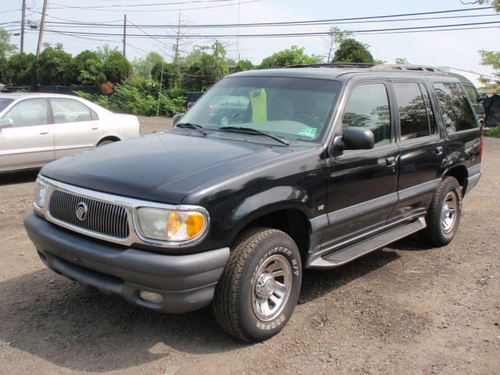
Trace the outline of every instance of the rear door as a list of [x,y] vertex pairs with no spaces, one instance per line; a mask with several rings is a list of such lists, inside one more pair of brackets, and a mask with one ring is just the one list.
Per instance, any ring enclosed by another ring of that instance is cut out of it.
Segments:
[[2,118],[10,120],[13,126],[0,129],[0,171],[37,167],[54,160],[54,130],[51,121],[48,100],[41,98],[23,100],[14,105]]
[[391,83],[396,111],[398,139],[400,150],[400,159],[398,183],[398,202],[390,220],[395,221],[424,214],[429,206],[435,191],[440,182],[440,175],[444,158],[444,141],[437,126],[435,112],[431,104],[429,92],[431,88],[422,80],[393,80]]
[[97,114],[92,110],[82,103],[76,100],[68,98],[49,98],[54,120],[55,144],[55,157],[58,158],[76,153],[93,148],[101,138],[102,132]]
[[[349,127],[366,127],[374,133],[375,139],[375,148],[368,150],[345,150],[339,155],[333,155],[327,160],[328,176],[328,215],[329,225],[323,247],[330,249],[352,240],[370,231],[382,228],[385,224],[397,201],[397,168],[398,148],[395,139],[387,82],[383,81],[356,82],[349,91],[342,119],[342,129]],[[342,130],[336,134],[341,135]]]

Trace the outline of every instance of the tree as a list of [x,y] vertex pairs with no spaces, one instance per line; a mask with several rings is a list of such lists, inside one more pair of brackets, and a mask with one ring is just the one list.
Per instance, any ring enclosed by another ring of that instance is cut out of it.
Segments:
[[46,85],[63,85],[68,84],[68,74],[70,70],[70,65],[72,58],[70,54],[65,52],[62,48],[62,45],[57,45],[54,47],[47,45],[43,51],[38,57],[36,64],[37,64],[37,79],[39,83]]
[[286,66],[290,65],[303,64],[313,64],[321,62],[321,58],[317,56],[304,54],[305,48],[301,48],[295,45],[294,45],[287,49],[283,50],[275,53],[270,56],[265,58],[261,63],[259,67],[260,69],[277,68]]
[[256,69],[253,63],[249,60],[244,59],[239,61],[235,64],[230,64],[234,67],[232,67],[232,71],[237,72]]
[[368,51],[367,46],[355,40],[355,39],[350,38],[343,41],[338,49],[335,53],[334,57],[333,62],[338,63],[375,63],[372,54]]
[[177,83],[182,81],[182,73],[178,65],[171,63],[161,62],[157,62],[153,67],[150,74],[153,80],[158,82],[162,81],[162,88],[167,89],[176,87]]
[[105,58],[103,62],[103,71],[105,76],[107,80],[113,83],[120,83],[129,77],[132,71],[132,67],[128,60],[119,52],[115,50],[106,53]]
[[138,76],[144,78],[152,78],[152,71],[155,66],[159,64],[165,63],[164,59],[159,53],[155,52],[151,52],[144,58],[136,59],[132,64],[134,73]]
[[329,36],[330,40],[329,43],[329,47],[327,59],[327,62],[330,62],[332,57],[333,51],[337,49],[343,41],[352,36],[352,32],[348,31],[344,31],[337,27],[332,27],[329,32]]
[[0,28],[0,59],[5,59],[12,53],[16,50],[16,49],[15,45],[11,44],[10,41],[10,35],[4,28]]
[[3,77],[6,83],[17,85],[26,85],[30,84],[32,71],[35,60],[34,54],[18,53],[11,56],[6,62]]
[[491,51],[481,50],[479,51],[482,60],[481,63],[483,65],[492,67],[494,71],[493,76],[496,78],[490,79],[482,76],[480,80],[484,87],[482,88],[486,91],[491,91],[500,92],[500,51]]
[[88,50],[84,50],[72,59],[70,65],[69,70],[66,76],[67,80],[70,84],[99,85],[104,82],[106,78],[103,71],[103,64],[96,52]]
[[404,65],[405,64],[409,64],[409,63],[408,59],[399,57],[395,59],[395,64],[400,64]]
[[461,0],[461,3],[464,4],[470,5],[471,4],[491,4],[494,8],[496,12],[500,12],[500,0],[479,0],[465,1]]

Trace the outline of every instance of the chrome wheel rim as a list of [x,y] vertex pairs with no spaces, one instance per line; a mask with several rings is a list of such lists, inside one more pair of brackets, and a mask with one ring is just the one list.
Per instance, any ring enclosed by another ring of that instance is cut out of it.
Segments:
[[279,315],[283,310],[289,298],[292,286],[292,269],[288,260],[282,254],[275,254],[265,260],[259,267],[255,275],[252,287],[252,307],[257,318],[263,321],[270,321]]
[[457,218],[458,212],[458,200],[457,193],[451,190],[446,196],[443,203],[441,213],[441,227],[444,233],[450,233],[454,227]]

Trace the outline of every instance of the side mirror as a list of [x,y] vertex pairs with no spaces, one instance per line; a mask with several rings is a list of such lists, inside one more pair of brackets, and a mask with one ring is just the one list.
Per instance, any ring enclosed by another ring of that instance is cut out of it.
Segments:
[[177,113],[179,114],[175,114],[172,119],[172,127],[175,127],[180,121],[184,116],[184,114],[182,113]]
[[13,126],[13,122],[12,119],[8,118],[2,118],[4,119],[0,119],[0,129],[11,127]]
[[367,149],[372,149],[374,146],[374,135],[372,131],[368,129],[360,127],[348,127],[344,128],[342,137],[336,137],[335,144],[337,148],[344,149],[352,150]]

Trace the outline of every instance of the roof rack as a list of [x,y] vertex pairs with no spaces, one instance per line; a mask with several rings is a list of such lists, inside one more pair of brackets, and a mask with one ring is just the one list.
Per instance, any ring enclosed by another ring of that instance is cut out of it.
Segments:
[[283,68],[309,68],[307,67],[316,68],[362,68],[367,69],[373,71],[396,71],[419,72],[427,72],[440,73],[446,75],[448,74],[445,71],[439,68],[431,66],[418,65],[414,64],[380,64],[358,63],[320,63],[316,64],[298,64],[286,66]]
[[309,67],[316,68],[371,68],[377,65],[373,64],[367,63],[317,63],[315,64],[298,64],[285,66],[284,68],[305,68]]
[[436,72],[445,73],[440,69],[435,67],[429,66],[409,64],[380,64],[372,66],[370,70],[385,71],[409,71],[432,72]]

